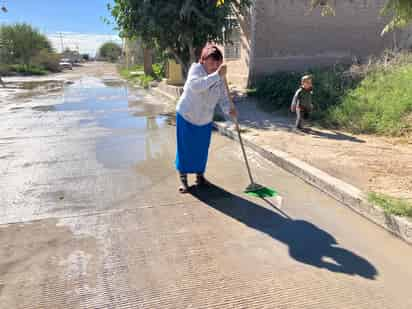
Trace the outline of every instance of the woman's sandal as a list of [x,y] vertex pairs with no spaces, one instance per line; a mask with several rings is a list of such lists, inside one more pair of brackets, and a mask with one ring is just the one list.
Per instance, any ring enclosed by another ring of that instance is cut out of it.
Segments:
[[210,184],[210,182],[205,178],[203,174],[197,174],[196,177],[195,185],[198,186],[209,186]]
[[181,185],[179,188],[179,192],[183,194],[188,193],[189,189],[189,187],[187,186]]
[[187,175],[185,174],[181,174],[180,176],[181,186],[179,188],[179,192],[183,194],[186,193],[188,193],[189,189],[187,178]]

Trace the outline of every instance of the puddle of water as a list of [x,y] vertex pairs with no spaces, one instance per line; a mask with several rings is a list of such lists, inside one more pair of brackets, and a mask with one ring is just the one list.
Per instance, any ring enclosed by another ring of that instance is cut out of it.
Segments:
[[113,169],[118,168],[126,168],[132,166],[138,162],[141,162],[151,158],[146,155],[145,145],[146,141],[145,136],[139,135],[138,136],[132,135],[125,135],[121,136],[109,136],[101,139],[96,146],[96,158],[104,167]]
[[161,160],[165,157],[170,157],[170,144],[173,140],[172,130],[169,124],[169,117],[159,115],[164,111],[164,105],[155,102],[156,98],[150,96],[146,97],[144,90],[138,90],[131,94],[125,84],[118,81],[104,81],[88,78],[65,87],[62,104],[35,106],[33,110],[44,112],[82,112],[79,121],[80,129],[94,126],[103,127],[111,130],[111,134],[97,140],[96,145],[96,158],[105,168],[125,168],[133,166],[140,162],[150,160]]
[[[166,117],[159,116],[153,117],[134,117],[129,114],[131,113],[123,112],[117,112],[106,115],[102,117],[98,120],[99,125],[106,128],[119,129],[136,129],[148,131],[149,130],[158,129],[163,126],[166,121]],[[149,124],[150,122],[150,118],[154,118],[156,124],[155,128]]]
[[56,106],[52,105],[43,105],[39,106],[36,106],[32,108],[32,109],[36,111],[47,112],[52,111],[56,111]]
[[8,110],[13,111],[17,111],[25,108],[23,107],[13,107]]
[[49,88],[53,89],[57,87],[62,87],[63,85],[63,81],[45,80],[41,81],[26,81],[18,84],[19,88],[27,90],[33,90],[40,87],[43,87],[47,89]]

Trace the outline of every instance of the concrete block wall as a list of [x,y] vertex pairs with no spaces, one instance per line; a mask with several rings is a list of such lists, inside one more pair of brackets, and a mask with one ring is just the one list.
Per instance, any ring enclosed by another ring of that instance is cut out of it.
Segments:
[[393,41],[392,33],[382,37],[380,33],[385,24],[385,19],[378,15],[386,0],[342,0],[336,1],[336,16],[322,17],[319,9],[309,12],[310,0],[256,0],[255,7],[255,34],[254,55],[250,74],[254,77],[282,70],[303,70],[309,67],[330,65],[339,62],[350,62],[354,57],[362,59],[374,54],[378,54],[388,47],[392,47]]

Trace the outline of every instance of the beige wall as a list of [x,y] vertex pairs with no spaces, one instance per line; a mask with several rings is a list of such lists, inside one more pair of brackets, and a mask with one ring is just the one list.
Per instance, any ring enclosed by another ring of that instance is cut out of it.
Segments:
[[392,33],[382,38],[380,34],[385,22],[379,15],[379,11],[386,0],[336,0],[336,16],[322,17],[319,8],[308,14],[310,0],[256,0],[255,47],[251,76],[257,76],[281,70],[303,70],[310,67],[328,65],[338,62],[349,62],[355,57],[362,59],[366,58],[372,54],[378,54],[386,47],[392,47]]
[[124,43],[123,48],[125,55],[125,59],[124,59],[126,67],[127,66],[132,66],[138,64],[143,64],[143,51],[142,44],[140,40],[141,39],[127,39]]
[[238,16],[241,34],[241,42],[240,59],[225,59],[228,66],[228,79],[230,83],[238,88],[245,88],[248,82],[250,66],[251,58],[251,38],[252,34],[251,29],[251,15],[247,14],[246,16]]
[[[338,63],[349,63],[356,59],[362,61],[375,54],[379,54],[386,48],[392,48],[394,44],[394,34],[390,33],[382,37],[380,34],[386,21],[378,14],[386,0],[336,0],[336,16],[321,16],[319,8],[310,12],[309,5],[311,0],[256,0],[255,6],[246,17],[239,17],[242,32],[241,53],[240,59],[234,60],[227,59],[230,81],[238,87],[244,87],[257,77],[279,71],[300,71],[313,67],[326,66]],[[397,47],[412,47],[412,27],[396,35]]]

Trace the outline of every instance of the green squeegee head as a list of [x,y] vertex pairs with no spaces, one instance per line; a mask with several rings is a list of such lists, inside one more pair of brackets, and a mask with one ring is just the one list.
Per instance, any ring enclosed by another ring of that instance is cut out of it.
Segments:
[[256,197],[262,198],[271,197],[277,196],[278,194],[276,191],[270,188],[265,187],[255,183],[251,183],[245,190],[245,193],[251,196]]

